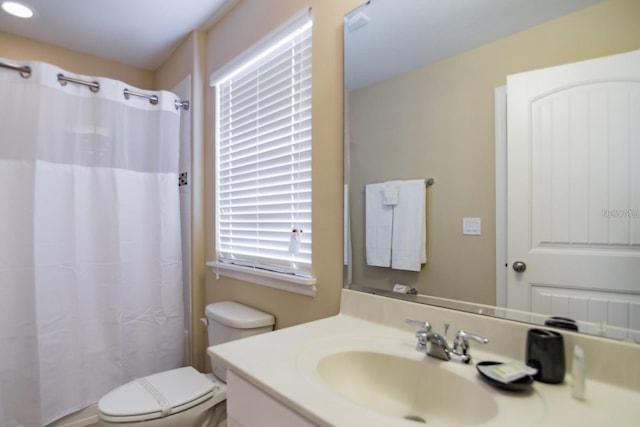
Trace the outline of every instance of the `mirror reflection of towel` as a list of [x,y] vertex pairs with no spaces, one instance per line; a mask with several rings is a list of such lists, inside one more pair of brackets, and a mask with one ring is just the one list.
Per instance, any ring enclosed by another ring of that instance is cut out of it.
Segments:
[[403,181],[391,181],[375,184],[369,184],[365,186],[365,236],[366,256],[367,264],[371,266],[388,267],[395,269],[414,271],[421,271],[421,264],[426,263],[426,189],[424,179]]
[[424,179],[400,181],[399,185],[398,204],[394,206],[392,226],[392,252],[391,268],[396,269],[415,271],[420,271],[422,264],[426,263],[426,188]]
[[397,205],[399,200],[399,192],[401,181],[389,181],[384,183],[383,182],[382,193],[382,201],[384,205]]
[[365,234],[366,256],[367,264],[371,266],[387,267],[391,267],[391,255],[393,206],[383,204],[383,196],[384,184],[369,184],[365,186]]

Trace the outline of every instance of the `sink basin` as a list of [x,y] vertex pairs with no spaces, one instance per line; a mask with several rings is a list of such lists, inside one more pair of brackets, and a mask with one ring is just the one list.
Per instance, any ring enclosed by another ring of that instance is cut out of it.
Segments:
[[[416,351],[414,340],[383,336],[368,336],[349,334],[341,334],[314,339],[299,349],[296,359],[298,372],[313,389],[308,391],[316,402],[321,403],[335,416],[334,425],[357,425],[352,421],[357,419],[360,425],[387,427],[394,426],[410,427],[422,424],[432,427],[514,425],[521,427],[538,425],[544,417],[545,405],[537,392],[510,393],[493,388],[480,379],[474,366],[438,360]],[[474,349],[479,360],[498,360],[495,356]]]
[[494,395],[477,383],[444,369],[441,363],[427,363],[423,360],[416,360],[395,355],[368,351],[346,351],[329,355],[319,360],[317,367],[318,374],[332,391],[354,403],[388,416],[434,425],[439,421],[461,425],[474,425],[486,422],[497,415],[498,407]]

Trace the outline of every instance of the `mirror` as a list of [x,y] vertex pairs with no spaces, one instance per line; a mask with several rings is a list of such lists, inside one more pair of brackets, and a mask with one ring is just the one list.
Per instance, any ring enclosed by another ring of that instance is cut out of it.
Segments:
[[[345,16],[344,28],[345,134],[345,287],[384,295],[542,324],[553,314],[568,317],[566,307],[533,312],[507,308],[503,281],[511,271],[512,261],[501,254],[507,238],[500,233],[507,228],[503,213],[496,203],[506,186],[501,157],[496,160],[496,137],[500,132],[496,112],[497,88],[504,86],[511,75],[640,49],[640,31],[633,17],[640,13],[639,3],[629,0],[530,0],[371,0]],[[365,235],[365,186],[372,183],[433,178],[434,184],[426,188],[426,261],[417,272],[367,265]],[[625,305],[625,324],[618,325],[610,302],[603,303],[610,308],[589,319],[579,319],[580,331],[640,342],[640,282],[630,292],[631,303]],[[417,295],[391,292],[396,283],[416,291]],[[634,214],[640,206],[634,206],[626,215],[630,223],[640,221]],[[627,246],[638,256],[640,244],[636,241]],[[586,303],[587,310],[593,307],[597,295]],[[466,222],[468,235],[463,233],[464,218]]]

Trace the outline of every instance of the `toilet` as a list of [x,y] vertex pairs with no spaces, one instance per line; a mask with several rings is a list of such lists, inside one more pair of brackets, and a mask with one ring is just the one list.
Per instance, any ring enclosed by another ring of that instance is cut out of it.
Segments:
[[[203,374],[189,366],[158,373],[134,380],[111,391],[101,398],[98,403],[99,425],[106,427],[216,427],[226,425],[226,367],[211,358],[212,374]],[[273,330],[275,320],[272,315],[238,303],[226,301],[207,305],[206,312],[209,346],[259,334]]]

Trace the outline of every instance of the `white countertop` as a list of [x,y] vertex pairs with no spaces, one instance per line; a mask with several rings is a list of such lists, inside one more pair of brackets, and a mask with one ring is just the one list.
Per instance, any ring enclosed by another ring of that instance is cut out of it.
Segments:
[[[346,427],[369,426],[373,427],[410,426],[417,427],[420,423],[385,416],[351,402],[331,391],[314,372],[313,366],[322,356],[333,352],[357,349],[379,342],[382,347],[401,353],[403,357],[414,358],[440,366],[479,384],[493,393],[502,411],[481,426],[631,426],[640,425],[640,383],[637,390],[622,387],[587,378],[585,399],[581,401],[571,398],[570,377],[563,384],[555,385],[534,382],[532,392],[521,393],[498,390],[487,384],[481,379],[474,366],[442,361],[423,355],[415,350],[415,339],[405,326],[391,327],[343,313],[336,316],[208,348],[209,354],[219,358],[233,371],[260,389],[312,422],[321,426],[342,426]],[[472,344],[471,354],[475,362],[486,360],[505,362],[514,360],[485,351]],[[465,411],[465,403],[460,401],[460,410]]]

